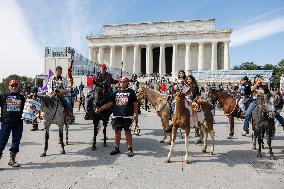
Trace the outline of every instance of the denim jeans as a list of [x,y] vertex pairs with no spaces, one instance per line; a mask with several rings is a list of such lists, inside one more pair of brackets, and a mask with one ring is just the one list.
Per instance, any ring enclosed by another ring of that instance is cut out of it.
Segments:
[[20,141],[22,137],[23,127],[23,122],[18,122],[20,123],[2,123],[0,126],[0,152],[1,154],[7,144],[11,131],[12,133],[12,141],[11,148],[9,149],[10,151],[15,153],[19,152],[19,147]]
[[252,99],[254,100],[250,103],[245,115],[244,125],[243,126],[243,130],[249,130],[249,123],[251,119],[253,110],[255,109],[256,105],[256,99]]
[[284,124],[284,120],[282,116],[280,115],[281,109],[279,109],[275,111],[275,117],[277,121],[278,121],[281,126],[283,126]]
[[67,108],[68,110],[72,110],[72,104],[68,96],[64,96],[64,98],[67,103]]
[[244,111],[245,113],[245,103],[250,99],[248,98],[243,96],[243,98],[242,96],[238,103],[239,106],[243,113]]

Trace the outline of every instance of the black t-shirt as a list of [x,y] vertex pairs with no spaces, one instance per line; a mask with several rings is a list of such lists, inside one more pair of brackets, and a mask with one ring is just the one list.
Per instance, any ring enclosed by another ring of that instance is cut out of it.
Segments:
[[[269,89],[267,85],[260,84],[260,86],[259,84],[256,88],[256,90],[261,91],[263,91],[265,95],[266,94],[270,93]],[[256,99],[257,97],[255,92],[253,98]]]
[[22,122],[22,115],[25,101],[25,97],[22,95],[18,93],[14,93],[6,92],[8,93],[3,93],[0,97],[1,115],[2,115],[1,120],[1,122],[6,123],[15,123]]
[[250,96],[251,94],[251,85],[248,83],[244,83],[243,85],[242,83],[240,94],[241,92],[241,96]]
[[137,97],[134,90],[129,88],[123,91],[119,90],[118,90],[114,93],[113,100],[114,104],[113,109],[113,116],[122,117],[124,117],[133,116],[134,112],[134,102],[137,102]]

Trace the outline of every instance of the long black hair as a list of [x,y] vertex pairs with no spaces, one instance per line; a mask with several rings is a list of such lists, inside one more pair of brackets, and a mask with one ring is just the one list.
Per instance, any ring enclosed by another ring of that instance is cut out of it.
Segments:
[[[185,80],[186,78],[186,74],[184,70],[180,70],[178,73],[178,79],[182,79]],[[181,73],[182,72],[184,74],[183,78],[180,78],[179,73]]]

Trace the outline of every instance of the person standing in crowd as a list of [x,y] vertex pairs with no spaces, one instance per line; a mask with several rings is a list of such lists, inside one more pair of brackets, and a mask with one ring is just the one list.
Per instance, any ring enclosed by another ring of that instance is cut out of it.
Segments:
[[19,151],[19,147],[22,135],[23,129],[23,120],[21,119],[23,111],[25,101],[25,97],[19,93],[19,85],[20,85],[19,81],[15,80],[11,80],[9,83],[9,90],[5,93],[3,93],[0,97],[1,115],[2,115],[1,119],[0,130],[0,160],[2,156],[2,153],[8,141],[11,131],[12,133],[12,144],[10,150],[9,148],[10,154],[10,160],[8,163],[9,166],[15,167],[19,166],[15,159],[16,159],[16,155]]
[[85,86],[84,86],[82,82],[81,82],[79,86],[80,95],[81,95],[83,91]]
[[245,136],[248,134],[249,134],[249,123],[251,119],[254,108],[255,110],[256,105],[257,95],[260,94],[266,94],[270,92],[267,86],[262,83],[263,81],[263,80],[262,76],[258,75],[257,74],[254,78],[254,84],[251,88],[251,90],[253,94],[253,99],[251,103],[250,103],[245,115],[244,125],[243,126],[243,130],[244,130],[242,134],[240,135]]
[[78,111],[80,111],[81,104],[83,108],[86,112],[85,104],[85,100],[86,100],[84,93],[82,93],[82,95],[80,97]]
[[278,90],[276,94],[275,95],[275,117],[277,121],[276,125],[279,127],[282,126],[283,128],[284,131],[284,120],[280,113],[281,113],[281,112],[283,108],[284,103],[283,96],[279,90]]
[[274,91],[275,89],[274,90],[275,84],[276,77],[275,79],[274,74],[272,74],[272,75],[269,79],[269,87],[270,91]]
[[128,152],[127,153],[128,157],[132,157],[134,156],[133,149],[131,129],[131,126],[133,119],[137,125],[138,121],[138,102],[137,97],[133,89],[128,88],[129,80],[127,77],[122,77],[120,80],[119,88],[114,94],[112,102],[109,102],[96,110],[96,112],[100,112],[113,106],[113,115],[112,126],[115,131],[115,146],[114,150],[109,154],[111,155],[115,155],[120,153],[120,148],[121,132],[124,128],[128,148]]
[[77,97],[79,93],[79,90],[77,86],[76,86],[73,91],[74,93],[74,100],[77,101]]

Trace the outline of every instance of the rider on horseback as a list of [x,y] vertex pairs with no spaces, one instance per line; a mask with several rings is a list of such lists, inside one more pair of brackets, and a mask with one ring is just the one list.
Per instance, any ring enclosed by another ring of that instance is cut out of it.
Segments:
[[68,82],[66,78],[62,76],[62,68],[61,66],[57,66],[55,72],[56,70],[56,75],[50,78],[48,85],[48,92],[50,96],[54,96],[58,97],[60,101],[64,107],[69,116],[73,116],[72,111],[72,104],[69,97],[70,96],[70,92],[68,89]]
[[244,132],[243,131],[242,136],[247,136],[245,135],[249,134],[249,122],[251,119],[253,110],[255,109],[256,105],[256,103],[257,95],[262,94],[266,94],[270,93],[268,86],[262,83],[263,79],[261,75],[256,75],[254,78],[254,84],[251,88],[251,90],[253,93],[253,97],[252,101],[249,105],[246,112],[245,117],[243,128]]
[[239,106],[242,111],[243,117],[245,114],[245,104],[250,100],[252,92],[251,91],[251,85],[249,81],[249,78],[246,76],[244,76],[240,81],[240,85],[238,91],[239,92],[240,92],[241,97],[238,103]]

